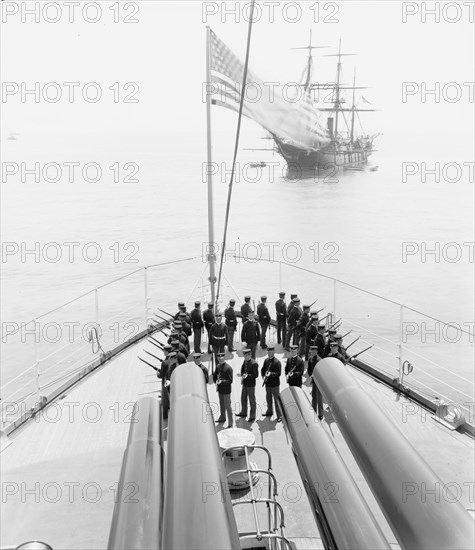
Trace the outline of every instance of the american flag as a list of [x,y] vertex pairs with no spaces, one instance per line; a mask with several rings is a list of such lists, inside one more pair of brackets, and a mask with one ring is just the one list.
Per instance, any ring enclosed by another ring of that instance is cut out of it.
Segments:
[[[287,142],[306,149],[316,149],[329,139],[327,132],[323,129],[318,115],[310,96],[303,94],[299,101],[284,97],[283,90],[286,83],[272,87],[268,85],[248,69],[245,99],[243,106],[243,114],[255,121],[272,134]],[[210,46],[212,93],[212,103],[239,112],[244,72],[244,64],[214,32],[210,30]]]

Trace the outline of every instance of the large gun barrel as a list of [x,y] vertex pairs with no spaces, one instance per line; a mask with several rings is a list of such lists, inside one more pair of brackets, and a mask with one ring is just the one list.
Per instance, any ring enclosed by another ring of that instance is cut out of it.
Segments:
[[173,371],[171,378],[171,387],[168,443],[167,478],[165,496],[163,547],[170,550],[186,549],[201,550],[224,550],[241,548],[226,477],[202,371],[195,364],[182,364]]
[[318,362],[312,374],[314,380],[328,403],[332,403],[332,412],[344,437],[382,509],[402,548],[435,549],[472,549],[474,538],[473,519],[457,499],[423,499],[420,494],[407,489],[444,486],[442,482],[394,424],[359,385],[348,369],[337,359],[327,358]]
[[285,424],[291,435],[297,461],[314,514],[325,544],[325,548],[350,549],[389,549],[390,546],[334,444],[314,412],[304,391],[297,387],[288,387],[281,392],[280,396]]
[[134,406],[127,445],[124,455],[118,488],[118,493],[113,515],[108,544],[108,550],[136,550],[148,548],[161,549],[161,543],[163,508],[163,481],[164,453],[161,440],[159,401],[151,397],[142,397]]

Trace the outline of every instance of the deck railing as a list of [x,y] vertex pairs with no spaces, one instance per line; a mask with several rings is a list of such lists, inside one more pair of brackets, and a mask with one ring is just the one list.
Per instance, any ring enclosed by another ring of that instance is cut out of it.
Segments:
[[[204,307],[210,297],[206,258],[200,256],[147,266],[117,278],[86,293],[26,323],[4,327],[2,338],[2,365],[4,385],[0,389],[2,397],[2,429],[43,401],[57,388],[92,364],[100,363],[116,350],[127,345],[146,333],[158,319],[155,314],[165,317],[176,312],[176,302],[182,300],[191,305],[194,299],[200,299]],[[346,346],[359,337],[347,352],[355,354],[372,344],[372,348],[360,357],[380,371],[433,400],[437,399],[456,404],[470,424],[474,422],[473,327],[441,320],[351,284],[294,264],[228,254],[220,293],[222,309],[232,296],[240,304],[245,294],[252,294],[255,306],[263,294],[267,295],[270,312],[274,314],[273,303],[281,289],[298,293],[301,299],[310,303],[319,298],[315,306],[342,320],[341,333],[351,332],[345,339]],[[269,341],[276,342],[275,330],[269,332]]]

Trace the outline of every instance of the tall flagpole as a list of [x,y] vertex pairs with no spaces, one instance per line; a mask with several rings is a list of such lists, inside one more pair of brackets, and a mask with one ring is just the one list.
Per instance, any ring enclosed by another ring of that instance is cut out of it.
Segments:
[[207,169],[206,174],[208,193],[208,225],[209,245],[208,253],[209,271],[210,275],[209,278],[211,293],[211,301],[215,302],[215,282],[216,284],[215,267],[216,256],[215,251],[213,205],[212,163],[211,125],[211,96],[209,87],[211,86],[211,30],[209,26],[207,27],[206,54],[206,87],[207,91],[206,100],[207,128]]

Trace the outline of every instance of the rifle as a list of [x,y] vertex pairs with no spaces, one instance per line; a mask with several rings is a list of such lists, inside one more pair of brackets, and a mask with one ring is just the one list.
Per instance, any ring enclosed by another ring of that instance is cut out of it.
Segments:
[[164,348],[160,345],[154,342],[156,342],[156,341],[152,339],[149,338],[147,341],[158,348],[159,348],[162,352]]
[[[164,335],[169,336],[165,331],[165,329],[169,329],[171,327],[167,326],[166,327],[162,327],[157,329],[157,332],[163,333]],[[164,321],[160,321],[161,324]]]
[[352,332],[352,330],[349,331],[345,334],[342,336],[342,340],[344,338]]
[[155,313],[153,313],[153,315],[162,321],[166,322],[168,324],[172,321],[169,319],[167,319]]
[[373,343],[372,345],[361,351],[353,356],[352,356],[347,360],[351,361],[363,353],[370,349],[375,345]]
[[328,329],[334,328],[336,325],[340,323],[340,325],[342,320],[341,318],[334,323],[329,326]]
[[325,305],[324,307],[318,310],[317,311],[316,313],[318,314],[319,313],[325,309],[326,307]]
[[328,314],[324,317],[321,319],[320,318],[320,322],[324,321],[326,318],[330,316],[330,313]]
[[157,309],[163,313],[164,313],[169,316],[169,317],[174,318],[174,315],[171,314],[162,309],[157,307]]
[[269,362],[267,370],[263,378],[263,381],[262,386],[266,385],[265,384],[265,383],[270,376],[270,369],[271,363]]
[[144,352],[161,362],[164,360],[162,359],[157,356],[156,356],[153,354],[144,349],[143,350]]
[[346,350],[352,345],[358,341],[361,337],[360,335],[359,337],[358,337],[352,342],[347,346],[346,345]]
[[141,357],[137,356],[139,360],[140,360],[152,368],[156,371],[157,371],[158,373],[159,369],[143,359]]
[[318,297],[317,299],[313,301],[310,305],[310,309],[318,300]]
[[268,369],[265,374],[263,379],[263,383],[262,386],[264,386],[266,381],[267,381],[270,376],[270,373]]
[[286,376],[286,381],[288,382],[291,377],[292,377],[295,370],[297,366],[297,363],[296,363],[289,373]]

